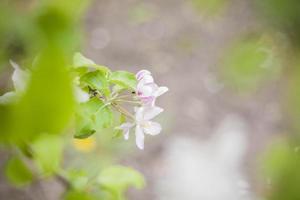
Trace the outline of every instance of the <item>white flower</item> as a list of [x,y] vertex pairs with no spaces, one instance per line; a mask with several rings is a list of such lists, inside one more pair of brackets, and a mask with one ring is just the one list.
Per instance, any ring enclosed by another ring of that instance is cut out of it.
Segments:
[[0,104],[6,104],[11,102],[15,100],[17,95],[17,93],[23,92],[26,88],[28,80],[29,80],[30,76],[29,72],[21,69],[18,64],[12,61],[10,61],[10,64],[13,66],[14,70],[12,77],[12,79],[15,91],[8,92],[0,96]]
[[137,95],[140,99],[144,105],[148,105],[153,106],[155,105],[156,98],[168,91],[168,88],[166,87],[160,87],[155,83],[153,78],[148,70],[140,70],[136,75],[137,81],[138,79],[137,90]]
[[28,71],[22,70],[19,65],[11,60],[10,59],[10,64],[13,66],[14,70],[12,77],[12,82],[13,80],[14,87],[16,91],[24,91],[27,85],[28,80],[30,75],[29,75]]
[[123,124],[119,127],[118,128],[122,130],[123,130],[124,136],[125,139],[128,140],[129,136],[130,129],[135,126],[136,145],[141,149],[144,149],[144,141],[145,135],[143,134],[155,135],[159,134],[161,131],[161,126],[159,123],[151,121],[151,120],[163,111],[163,109],[158,107],[136,107],[135,110],[135,121],[134,123],[130,123],[128,122]]
[[75,86],[74,93],[75,91],[75,96],[76,100],[80,103],[83,103],[88,101],[90,97],[88,93],[89,92],[86,92],[79,87],[80,86]]

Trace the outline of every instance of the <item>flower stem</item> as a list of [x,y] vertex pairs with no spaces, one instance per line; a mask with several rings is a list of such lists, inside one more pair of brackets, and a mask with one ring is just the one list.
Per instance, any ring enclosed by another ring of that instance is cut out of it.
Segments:
[[122,107],[115,103],[110,104],[118,111],[128,117],[132,119],[133,120],[135,120],[134,116],[132,114]]

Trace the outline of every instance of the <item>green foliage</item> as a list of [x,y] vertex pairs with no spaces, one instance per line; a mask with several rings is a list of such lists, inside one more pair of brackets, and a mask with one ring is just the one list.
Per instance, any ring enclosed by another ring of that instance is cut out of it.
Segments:
[[109,96],[110,94],[109,85],[106,76],[102,71],[97,70],[95,71],[89,72],[80,77],[80,82],[85,86],[87,86],[95,90],[97,90],[101,92],[101,93],[107,95],[105,96]]
[[98,199],[94,197],[94,196],[87,192],[82,191],[78,191],[74,190],[75,191],[70,191],[65,195],[64,199],[67,200],[95,200]]
[[274,48],[271,42],[267,41],[259,40],[255,38],[248,39],[239,41],[229,48],[224,57],[221,61],[221,75],[227,85],[240,92],[252,91],[254,90],[265,81],[272,78],[277,75],[280,68],[280,62],[276,56],[276,52],[274,52]]
[[33,178],[33,174],[23,161],[19,158],[15,156],[8,161],[8,162],[6,166],[5,173],[6,176],[11,184],[12,184],[19,187],[20,186],[24,186],[30,184]]
[[203,0],[190,0],[191,4],[199,13],[207,15],[212,16],[217,14],[223,10],[227,2],[225,1],[227,0],[209,0],[211,1]]
[[299,187],[300,183],[300,176],[299,171],[300,159],[299,152],[295,146],[285,141],[274,143],[271,149],[266,154],[264,159],[265,175],[270,179],[271,183],[271,192],[268,199],[273,200],[280,200],[284,199],[289,200],[300,199]]
[[25,141],[36,137],[41,133],[50,133],[59,134],[63,130],[73,114],[74,106],[73,89],[71,83],[71,78],[67,68],[65,59],[58,48],[52,48],[43,51],[39,57],[32,71],[31,81],[29,81],[27,90],[23,97],[19,101],[14,110],[14,120],[13,129],[14,135],[13,140]]
[[108,128],[112,123],[113,119],[113,115],[111,109],[106,106],[99,98],[95,97],[93,97],[87,102],[79,104],[79,108],[76,117],[77,115],[77,125],[75,137],[78,138],[84,138],[88,137],[94,133],[98,130],[100,130],[104,128]]
[[31,147],[36,164],[42,175],[52,175],[60,169],[60,164],[62,160],[63,152],[63,139],[61,136],[53,135],[42,135],[42,136],[32,143]]
[[110,77],[110,82],[116,84],[121,87],[126,89],[130,89],[135,90],[137,83],[137,81],[134,74],[124,71],[116,71],[112,73]]
[[[142,187],[144,181],[142,176],[133,170],[121,167],[104,170],[101,174],[98,182],[86,173],[86,169],[73,171],[63,170],[62,166],[65,138],[62,134],[67,132],[75,117],[75,137],[83,139],[98,131],[105,129],[112,129],[115,125],[115,110],[119,109],[115,101],[119,94],[125,90],[135,90],[137,82],[134,74],[123,71],[111,72],[107,67],[96,64],[91,60],[78,53],[74,55],[72,64],[72,54],[78,46],[80,39],[80,32],[78,23],[87,4],[87,0],[45,0],[41,1],[28,1],[28,7],[23,8],[18,0],[7,3],[0,2],[0,66],[2,66],[2,61],[12,59],[21,64],[21,68],[30,74],[29,79],[20,84],[26,88],[21,91],[17,90],[7,93],[9,98],[12,93],[14,99],[1,98],[0,107],[0,141],[20,153],[17,157],[13,157],[7,164],[5,171],[8,181],[17,186],[24,186],[30,184],[35,173],[36,178],[55,177],[64,177],[70,186],[66,192],[65,199],[93,200],[98,199],[114,199],[114,195],[117,194],[117,198],[122,197],[128,186]],[[87,101],[83,101],[76,99],[77,89],[88,95]],[[120,114],[121,118],[117,123],[118,125],[126,120],[125,114]],[[120,179],[118,184],[113,184],[107,180],[112,179]],[[100,188],[110,188],[109,191],[114,191],[113,195]],[[98,165],[101,161],[93,161]],[[99,166],[95,175],[99,174]],[[24,163],[23,159],[29,162]],[[87,166],[93,164],[89,162]]]
[[103,170],[100,174],[98,178],[98,182],[101,186],[103,188],[109,192],[113,195],[115,200],[120,200],[124,199],[124,191],[130,186],[132,186],[138,189],[140,189],[144,187],[145,183],[145,181],[142,175],[138,172],[130,168],[121,166],[113,166]]
[[297,0],[284,0],[286,1],[278,0],[266,0],[262,1],[260,0],[256,0],[255,2],[261,12],[261,15],[265,18],[268,23],[268,25],[275,27],[288,34],[292,40],[292,45],[296,45],[298,48],[300,44],[299,36],[300,32],[300,10],[299,1]]

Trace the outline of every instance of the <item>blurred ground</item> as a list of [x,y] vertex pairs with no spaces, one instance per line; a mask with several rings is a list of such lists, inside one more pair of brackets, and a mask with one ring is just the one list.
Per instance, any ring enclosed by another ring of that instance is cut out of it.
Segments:
[[144,191],[134,191],[130,192],[131,199],[140,200],[171,200],[183,199],[196,200],[232,200],[257,199],[254,191],[258,187],[256,175],[257,155],[261,152],[271,136],[271,133],[278,132],[280,113],[277,102],[278,94],[276,82],[268,83],[252,95],[240,95],[225,87],[218,78],[217,73],[220,56],[225,52],[228,45],[239,37],[259,30],[260,25],[253,12],[250,1],[240,0],[229,1],[218,15],[208,16],[195,8],[190,1],[168,0],[138,1],[134,0],[114,1],[98,1],[94,3],[87,16],[85,29],[86,33],[85,54],[100,63],[116,69],[127,69],[134,72],[142,68],[151,70],[160,85],[165,85],[170,88],[170,92],[159,100],[158,105],[165,109],[162,119],[164,130],[161,136],[153,138],[146,138],[146,149],[142,152],[138,151],[123,162],[140,170],[146,175],[148,186]]

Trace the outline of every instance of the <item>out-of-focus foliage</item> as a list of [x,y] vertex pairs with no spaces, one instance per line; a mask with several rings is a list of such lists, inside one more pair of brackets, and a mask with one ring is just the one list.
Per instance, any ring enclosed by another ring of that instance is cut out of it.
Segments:
[[299,34],[300,36],[300,8],[299,1],[295,0],[284,0],[286,1],[278,0],[256,0],[255,2],[258,7],[261,14],[268,23],[277,28],[278,28],[288,34],[293,42],[291,43],[294,45],[300,45]]
[[211,1],[203,0],[190,0],[191,5],[195,8],[195,10],[199,12],[201,14],[203,14],[207,16],[213,16],[220,13],[226,6],[228,2],[227,0],[209,0]]
[[277,51],[276,52],[276,47],[270,38],[261,38],[253,37],[251,38],[247,38],[238,41],[231,46],[226,52],[223,58],[220,63],[221,67],[221,75],[227,85],[239,92],[244,92],[251,91],[255,90],[259,86],[266,81],[271,79],[279,75],[281,65],[281,61]]
[[284,111],[286,124],[286,130],[289,134],[285,135],[286,138],[279,142],[272,144],[272,148],[270,148],[264,158],[265,162],[263,164],[265,176],[270,182],[267,193],[267,199],[274,200],[281,200],[279,199],[291,200],[300,199],[300,194],[299,190],[300,182],[299,164],[300,166],[299,145],[299,136],[300,104],[299,81],[300,79],[299,66],[300,18],[300,3],[296,0],[288,0],[284,1],[278,0],[267,0],[261,1],[257,0],[255,3],[256,7],[264,20],[266,28],[275,32],[279,31],[289,40],[285,43],[287,54],[277,54],[280,59],[285,59],[285,65],[282,72],[286,84],[283,86],[284,92],[281,96],[282,110]]
[[287,91],[286,89],[285,94],[286,100],[282,103],[284,103],[284,107],[289,117],[289,126],[291,130],[291,131],[295,132],[299,135],[300,128],[299,124],[300,116],[300,94],[299,96],[300,89],[298,86],[300,83],[300,61],[298,57],[299,53],[296,53],[295,58],[293,58],[287,71],[288,80],[287,81]]
[[32,172],[30,170],[22,160],[16,156],[14,156],[8,161],[5,172],[6,176],[11,183],[17,186],[23,186],[28,184],[32,182],[33,176]]
[[268,199],[273,200],[278,200],[285,199],[290,200],[299,199],[300,197],[299,189],[300,181],[299,167],[300,163],[299,147],[298,147],[292,142],[285,141],[281,141],[273,144],[271,148],[267,152],[265,156],[265,160],[263,165],[264,167],[265,174],[270,184],[270,190],[268,195]]
[[101,173],[98,178],[98,182],[101,186],[103,188],[109,192],[116,199],[120,200],[124,199],[124,192],[129,186],[133,186],[137,188],[142,188],[145,184],[145,182],[143,176],[139,173],[129,168],[121,166],[113,166],[109,168],[108,168],[101,172]]
[[[2,0],[0,4],[0,71],[6,70],[9,60],[13,60],[20,64],[20,71],[16,71],[16,62],[10,62],[14,65],[15,71],[12,79],[15,86],[15,91],[7,93],[5,98],[1,97],[0,106],[0,145],[11,151],[13,156],[8,160],[5,171],[8,181],[15,186],[26,186],[34,179],[41,179],[45,177],[51,177],[63,182],[66,187],[65,199],[81,199],[109,199],[114,200],[120,198],[108,193],[97,180],[103,173],[108,177],[120,178],[114,176],[114,172],[105,171],[113,159],[113,152],[102,147],[102,151],[97,157],[93,155],[93,162],[86,162],[86,154],[83,159],[84,163],[82,168],[76,165],[72,167],[64,163],[64,152],[72,152],[66,148],[73,140],[72,136],[64,133],[73,132],[75,115],[81,117],[76,123],[80,128],[74,135],[79,138],[84,138],[99,130],[109,127],[112,123],[120,123],[119,115],[115,121],[111,108],[104,106],[105,102],[93,97],[87,103],[78,103],[76,99],[76,91],[74,87],[77,83],[86,93],[88,89],[101,91],[108,98],[114,92],[133,87],[135,79],[134,75],[127,72],[112,72],[106,67],[94,64],[91,60],[85,58],[80,54],[73,55],[80,45],[81,30],[80,22],[89,0],[54,0],[32,1]],[[127,177],[127,183],[123,182],[122,188],[117,188],[120,195],[129,185],[137,186],[137,175],[143,181],[142,175],[132,169],[124,168],[118,172],[120,176]],[[80,156],[79,150],[85,153],[96,151],[97,146],[95,137],[72,143]],[[27,72],[29,77],[17,83],[23,72]],[[113,135],[113,130],[106,137],[111,139]],[[8,89],[1,88],[1,94]],[[109,141],[103,137],[102,143]],[[117,90],[111,91],[114,85]],[[20,84],[24,89],[18,89]]]

